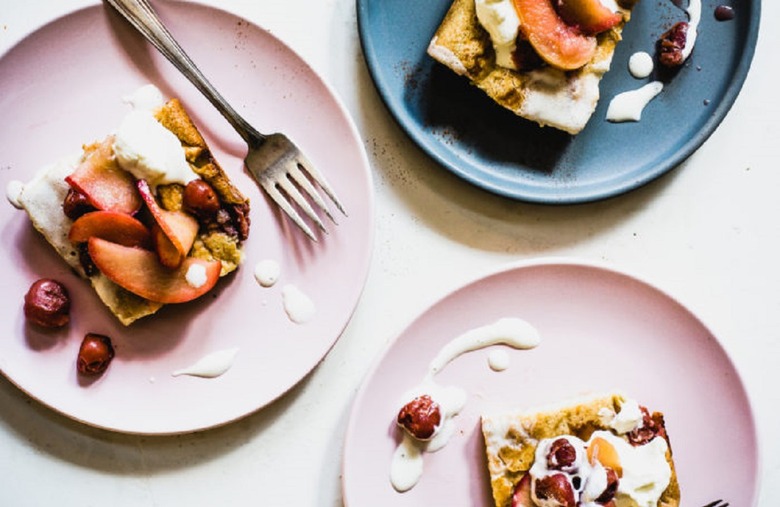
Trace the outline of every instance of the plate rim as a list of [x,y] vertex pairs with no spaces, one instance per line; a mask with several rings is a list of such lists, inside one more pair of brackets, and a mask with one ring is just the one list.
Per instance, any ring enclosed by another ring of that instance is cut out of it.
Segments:
[[466,182],[489,193],[522,202],[551,205],[574,205],[602,201],[630,192],[647,184],[678,167],[706,142],[725,118],[735,102],[747,78],[754,56],[760,26],[761,0],[750,0],[747,32],[744,49],[724,94],[723,100],[717,104],[700,129],[660,164],[635,176],[628,174],[617,180],[609,180],[609,186],[599,185],[600,191],[587,188],[571,187],[530,186],[522,182],[512,185],[504,185],[489,177],[483,177],[468,169],[477,165],[468,163],[455,164],[442,154],[457,156],[458,152],[424,132],[402,106],[396,106],[396,98],[382,75],[383,68],[380,64],[369,28],[370,23],[368,4],[378,0],[355,0],[357,5],[357,22],[360,44],[373,83],[385,107],[410,140],[439,165]]

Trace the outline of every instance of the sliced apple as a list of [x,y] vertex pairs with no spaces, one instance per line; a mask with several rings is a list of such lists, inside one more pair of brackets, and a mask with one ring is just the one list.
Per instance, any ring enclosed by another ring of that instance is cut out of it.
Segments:
[[95,211],[84,214],[74,221],[69,231],[68,239],[74,243],[86,243],[90,237],[97,237],[126,246],[135,246],[145,248],[151,247],[151,237],[150,232],[144,224],[132,216],[122,213],[111,211]]
[[[165,268],[159,261],[155,252],[135,247],[129,247],[107,241],[93,236],[88,242],[88,251],[97,268],[110,280],[129,291],[148,300],[165,304],[172,303],[183,303],[196,299],[211,290],[217,284],[222,264],[218,260],[208,261],[191,257],[186,258],[176,270]],[[187,281],[187,273],[194,265],[205,271],[205,283],[193,285]]]
[[171,211],[163,209],[157,202],[146,180],[138,180],[136,184],[141,197],[146,204],[157,225],[157,229],[153,231],[153,239],[161,261],[167,267],[174,268],[178,267],[187,255],[197,235],[199,224],[195,218],[183,211]]
[[531,478],[530,473],[526,473],[518,483],[516,486],[511,499],[511,507],[534,507],[534,503],[531,494]]
[[566,24],[556,11],[551,0],[514,0],[514,5],[520,20],[520,28],[522,33],[543,60],[554,67],[564,70],[572,70],[582,67],[592,59],[597,49],[597,41],[594,36],[581,34],[577,28]]
[[594,35],[607,30],[615,26],[622,21],[623,17],[621,13],[613,11],[607,7],[599,0],[556,0],[557,9],[559,14],[563,21],[569,25],[577,27],[585,34]]
[[180,266],[186,256],[169,238],[157,224],[153,224],[151,234],[153,247],[157,254],[161,264],[170,269],[174,269]]
[[109,136],[92,150],[72,173],[65,178],[66,182],[77,191],[84,195],[90,204],[99,210],[114,211],[132,215],[140,209],[142,202],[135,186],[135,180],[133,176],[119,167],[112,152],[113,136]]
[[592,440],[587,449],[587,457],[589,462],[593,465],[597,461],[605,467],[613,469],[618,476],[622,478],[622,466],[618,452],[610,442],[603,438],[595,436]]

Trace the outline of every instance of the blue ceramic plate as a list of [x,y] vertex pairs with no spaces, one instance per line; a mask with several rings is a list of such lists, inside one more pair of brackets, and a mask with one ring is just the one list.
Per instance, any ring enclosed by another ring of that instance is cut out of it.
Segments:
[[735,0],[703,0],[699,37],[692,55],[676,74],[665,78],[665,89],[647,106],[640,122],[612,124],[604,119],[609,100],[617,93],[639,87],[655,76],[641,80],[633,78],[626,68],[630,55],[640,50],[654,54],[655,40],[674,23],[688,18],[671,0],[640,0],[616,50],[611,69],[601,82],[601,100],[587,127],[576,137],[523,120],[497,105],[478,89],[426,55],[427,45],[450,5],[452,0],[357,0],[359,30],[364,54],[377,89],[396,120],[425,152],[453,173],[490,192],[523,201],[556,204],[588,202],[621,194],[647,183],[681,163],[707,139],[729,111],[747,75],[757,39],[760,13],[760,0],[743,0],[734,4],[736,17],[729,21],[717,21],[714,16],[715,7]]

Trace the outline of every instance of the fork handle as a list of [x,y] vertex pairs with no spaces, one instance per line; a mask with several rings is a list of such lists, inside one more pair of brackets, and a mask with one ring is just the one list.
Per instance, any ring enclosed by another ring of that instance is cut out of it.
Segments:
[[155,11],[147,0],[105,0],[119,12],[193,84],[212,104],[225,118],[249,145],[257,147],[265,141],[266,136],[260,133],[238,114],[213,86],[185,52],[163,24]]

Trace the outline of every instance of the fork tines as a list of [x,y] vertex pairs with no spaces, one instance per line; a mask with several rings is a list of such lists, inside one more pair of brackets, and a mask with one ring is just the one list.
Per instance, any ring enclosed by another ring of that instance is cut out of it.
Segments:
[[262,181],[262,185],[268,194],[277,204],[310,239],[317,241],[316,236],[295,208],[291,205],[290,200],[324,233],[328,233],[327,229],[311,204],[312,203],[326,215],[334,224],[338,223],[320,194],[317,187],[328,197],[342,214],[347,216],[346,211],[334,192],[325,179],[303,155],[299,153],[297,159],[286,164],[277,166],[278,169],[267,171]]

